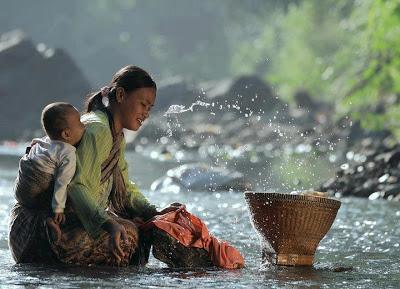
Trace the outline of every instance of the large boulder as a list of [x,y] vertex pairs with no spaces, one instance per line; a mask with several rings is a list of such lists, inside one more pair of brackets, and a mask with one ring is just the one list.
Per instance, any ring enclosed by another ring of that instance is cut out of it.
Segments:
[[162,113],[166,112],[171,105],[180,105],[189,106],[196,101],[196,99],[200,94],[192,87],[181,77],[177,76],[162,81],[158,84],[157,93],[157,100],[153,109],[154,112],[158,112]]
[[257,76],[253,75],[243,75],[234,80],[227,80],[219,82],[206,93],[209,100],[215,102],[214,106],[217,111],[221,106],[224,110],[228,109],[237,113],[243,116],[255,114],[260,115],[269,115],[271,112],[284,109],[284,104],[276,95],[270,85],[266,83]]
[[0,139],[26,139],[41,133],[40,128],[40,119],[41,111],[46,104],[58,101],[66,101],[82,109],[85,95],[90,91],[90,85],[85,76],[67,53],[61,49],[49,49],[43,44],[36,45],[22,31],[13,31],[0,36],[0,98],[2,105],[0,116]]

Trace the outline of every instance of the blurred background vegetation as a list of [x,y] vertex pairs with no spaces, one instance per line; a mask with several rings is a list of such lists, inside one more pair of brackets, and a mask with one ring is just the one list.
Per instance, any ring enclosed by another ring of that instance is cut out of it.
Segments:
[[234,77],[244,74],[257,74],[270,83],[283,99],[290,101],[294,93],[300,89],[308,91],[314,100],[331,102],[335,106],[338,118],[349,113],[365,127],[376,129],[389,129],[400,137],[398,122],[400,118],[400,0],[234,0],[226,1],[204,0],[122,0],[70,1],[52,0],[29,1],[28,0],[1,1],[0,18],[0,34],[19,27],[38,43],[42,42],[52,47],[63,48],[73,57],[95,88],[109,81],[110,75],[120,67],[129,63],[134,63],[147,69],[159,80],[178,75],[196,83]]

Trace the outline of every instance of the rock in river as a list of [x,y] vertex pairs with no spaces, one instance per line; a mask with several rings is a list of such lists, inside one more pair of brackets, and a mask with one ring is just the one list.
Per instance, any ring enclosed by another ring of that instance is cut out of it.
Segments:
[[0,98],[2,105],[0,116],[0,140],[14,139],[23,140],[42,135],[40,123],[40,115],[44,106],[51,102],[62,101],[69,102],[81,109],[84,97],[90,91],[90,84],[77,65],[67,52],[61,49],[48,48],[42,43],[36,45],[30,38],[21,31],[16,30],[0,35]]

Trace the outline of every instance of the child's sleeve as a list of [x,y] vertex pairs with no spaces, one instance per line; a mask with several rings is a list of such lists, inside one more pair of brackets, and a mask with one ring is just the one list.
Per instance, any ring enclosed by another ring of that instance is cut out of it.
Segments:
[[66,201],[67,197],[67,186],[71,181],[75,173],[76,167],[76,159],[75,150],[70,149],[64,153],[56,171],[55,176],[54,191],[52,201],[52,209],[54,213],[63,213],[64,211]]
[[68,197],[71,201],[74,210],[84,227],[91,237],[95,238],[104,231],[101,227],[109,218],[102,204],[102,195],[100,183],[101,173],[101,164],[107,157],[110,151],[112,144],[112,138],[108,128],[99,124],[94,127],[87,128],[79,145],[76,151],[76,171],[75,175],[67,189]]
[[150,204],[146,198],[140,191],[137,185],[129,179],[128,166],[125,157],[125,141],[121,145],[121,152],[120,157],[119,164],[124,181],[126,186],[128,203],[125,205],[128,211],[132,217],[140,217],[147,220],[154,216],[158,212],[155,206]]

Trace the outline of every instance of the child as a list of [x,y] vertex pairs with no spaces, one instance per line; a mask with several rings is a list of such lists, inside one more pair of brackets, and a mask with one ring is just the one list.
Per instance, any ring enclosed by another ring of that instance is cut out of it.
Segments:
[[80,120],[80,115],[76,108],[70,104],[62,102],[56,102],[48,105],[43,109],[41,117],[42,126],[47,135],[42,138],[33,139],[29,150],[20,161],[19,175],[16,181],[15,190],[15,194],[18,201],[28,207],[37,207],[38,205],[46,211],[50,208],[50,198],[47,196],[52,196],[51,201],[51,207],[53,214],[52,218],[47,218],[47,223],[58,242],[61,236],[59,225],[65,222],[64,210],[67,196],[66,189],[75,173],[76,164],[75,147],[81,139],[85,129],[83,124]]

